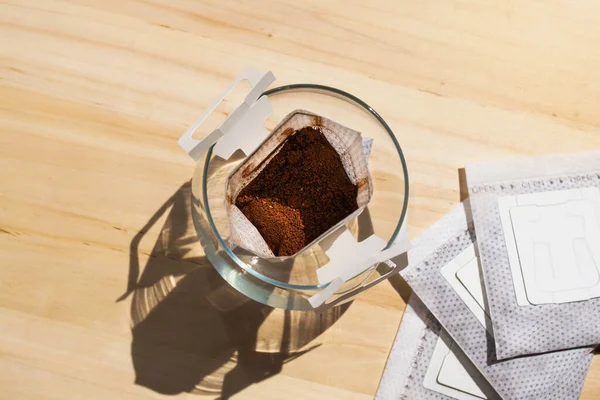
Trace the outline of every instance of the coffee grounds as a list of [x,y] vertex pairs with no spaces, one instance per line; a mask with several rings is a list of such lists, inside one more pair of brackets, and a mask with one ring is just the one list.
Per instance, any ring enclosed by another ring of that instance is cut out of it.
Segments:
[[353,184],[348,177],[339,156],[323,134],[317,128],[305,127],[288,137],[279,151],[262,171],[241,191],[234,203],[258,230],[275,256],[288,256],[296,253],[334,225],[357,209],[357,186]]

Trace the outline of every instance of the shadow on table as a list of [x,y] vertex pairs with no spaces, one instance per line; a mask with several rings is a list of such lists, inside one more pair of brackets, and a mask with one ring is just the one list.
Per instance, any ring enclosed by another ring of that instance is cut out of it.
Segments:
[[[226,399],[250,385],[268,378],[280,372],[284,364],[317,347],[307,345],[341,317],[349,305],[333,308],[322,314],[277,310],[250,300],[235,290],[221,278],[203,254],[191,221],[190,182],[181,187],[157,212],[131,241],[129,277],[127,291],[118,301],[132,295],[131,313],[132,337],[131,353],[137,384],[163,394],[175,394],[183,392],[210,394]],[[139,247],[142,237],[171,209],[156,243],[140,276]]]

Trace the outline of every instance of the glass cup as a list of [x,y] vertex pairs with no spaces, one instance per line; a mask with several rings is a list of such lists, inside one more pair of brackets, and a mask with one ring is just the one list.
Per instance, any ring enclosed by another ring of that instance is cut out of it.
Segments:
[[[230,285],[249,298],[273,307],[291,310],[314,310],[307,299],[325,288],[330,284],[318,282],[316,271],[329,261],[324,251],[316,244],[284,262],[274,262],[263,259],[239,247],[231,246],[228,241],[229,229],[224,199],[227,178],[246,158],[239,150],[228,161],[214,155],[212,146],[197,162],[192,182],[191,196],[193,221],[199,239],[207,257],[218,272]],[[363,137],[374,139],[369,164],[374,187],[373,197],[365,210],[356,218],[348,223],[347,227],[359,242],[373,234],[387,241],[388,247],[394,242],[404,222],[408,200],[408,175],[406,163],[400,146],[391,129],[379,114],[364,102],[356,97],[339,89],[313,84],[293,84],[268,90],[263,93],[270,101],[273,111],[266,121],[266,127],[270,132],[289,113],[296,110],[306,110],[332,120],[362,133]],[[388,278],[400,268],[392,263],[380,263],[347,280],[320,308],[325,309],[351,300],[361,292]]]

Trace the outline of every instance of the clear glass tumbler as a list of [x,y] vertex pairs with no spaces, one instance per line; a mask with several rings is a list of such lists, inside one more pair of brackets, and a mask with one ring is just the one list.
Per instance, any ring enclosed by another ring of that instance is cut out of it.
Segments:
[[[273,307],[291,310],[313,310],[307,299],[326,287],[330,283],[319,283],[316,271],[329,261],[325,253],[317,244],[285,262],[271,262],[228,244],[229,230],[225,206],[225,183],[227,178],[246,157],[239,151],[227,161],[214,155],[211,149],[197,161],[192,182],[192,214],[198,237],[209,260],[222,277],[236,289],[251,299]],[[404,222],[408,200],[408,171],[401,148],[393,132],[381,116],[363,101],[350,94],[335,88],[310,84],[295,84],[271,89],[263,93],[272,104],[273,110],[265,125],[270,131],[290,112],[301,109],[323,116],[362,133],[363,137],[373,138],[373,145],[369,161],[369,166],[373,180],[374,194],[366,210],[346,226],[359,241],[373,234],[387,241],[389,246],[394,242]],[[325,309],[351,300],[358,294],[384,280],[398,270],[383,262],[346,281],[321,308]]]

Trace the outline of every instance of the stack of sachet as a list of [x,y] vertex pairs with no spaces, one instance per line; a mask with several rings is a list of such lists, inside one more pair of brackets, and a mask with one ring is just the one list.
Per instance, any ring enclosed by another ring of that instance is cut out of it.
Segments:
[[416,239],[409,254],[409,265],[400,273],[413,290],[378,391],[376,399],[453,399],[466,400],[489,399],[578,399],[596,346],[600,341],[600,152],[570,155],[547,156],[467,165],[466,172],[469,198]]

